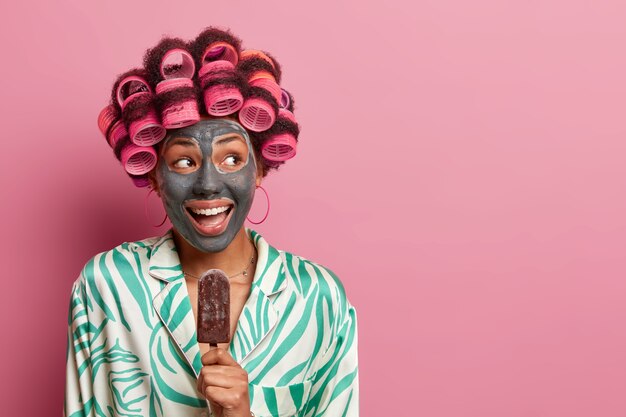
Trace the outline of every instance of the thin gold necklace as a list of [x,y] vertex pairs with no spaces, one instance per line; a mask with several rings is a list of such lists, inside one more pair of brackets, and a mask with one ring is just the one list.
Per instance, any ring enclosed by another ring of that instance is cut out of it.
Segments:
[[[255,260],[254,253],[253,251],[253,255],[250,260],[246,267],[243,271],[239,272],[228,277],[230,279],[237,276],[243,274],[246,278],[248,275],[248,270],[252,264],[254,264]],[[200,277],[194,275],[187,272],[186,273],[183,269],[183,275],[188,276],[196,279],[200,279]]]

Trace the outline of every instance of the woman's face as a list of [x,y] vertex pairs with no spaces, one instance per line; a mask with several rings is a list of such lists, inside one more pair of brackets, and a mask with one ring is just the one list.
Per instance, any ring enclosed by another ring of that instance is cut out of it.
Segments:
[[244,128],[235,121],[227,119],[203,119],[194,125],[170,131],[163,142],[155,174],[156,185],[174,229],[191,245],[203,252],[219,252],[227,247],[241,229],[252,204],[257,178],[257,168],[251,143],[248,135]]

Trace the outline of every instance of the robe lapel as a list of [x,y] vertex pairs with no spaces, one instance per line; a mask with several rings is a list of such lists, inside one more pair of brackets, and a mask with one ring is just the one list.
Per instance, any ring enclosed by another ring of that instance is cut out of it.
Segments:
[[[256,232],[250,229],[246,230],[257,249],[258,259],[249,297],[242,310],[229,350],[234,359],[240,364],[255,350],[273,328],[278,320],[280,312],[275,303],[278,294],[286,288],[284,255],[271,246]],[[155,243],[149,265],[149,274],[162,282],[162,289],[153,299],[153,306],[162,323],[181,351],[185,360],[197,376],[202,366],[199,346],[196,339],[196,326],[179,259],[171,233],[169,232]]]
[[161,291],[153,299],[153,306],[162,323],[180,350],[186,362],[197,376],[201,368],[201,360],[199,346],[196,339],[196,325],[179,259],[170,231],[160,241],[155,244],[149,265],[149,274],[163,283]]
[[280,313],[275,303],[276,297],[286,286],[284,263],[283,258],[278,250],[271,246],[256,232],[250,229],[246,229],[257,249],[258,259],[255,273],[249,297],[243,308],[238,321],[237,327],[230,345],[230,354],[241,364],[264,339],[273,328],[278,320]]

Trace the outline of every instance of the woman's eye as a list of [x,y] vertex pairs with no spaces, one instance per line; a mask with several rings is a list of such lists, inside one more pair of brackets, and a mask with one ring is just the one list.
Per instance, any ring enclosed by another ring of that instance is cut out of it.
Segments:
[[180,169],[191,168],[194,164],[194,163],[191,159],[187,158],[182,158],[174,162],[173,166],[176,168],[182,168]]
[[225,164],[230,166],[234,166],[239,162],[239,158],[233,155],[230,155],[224,159]]

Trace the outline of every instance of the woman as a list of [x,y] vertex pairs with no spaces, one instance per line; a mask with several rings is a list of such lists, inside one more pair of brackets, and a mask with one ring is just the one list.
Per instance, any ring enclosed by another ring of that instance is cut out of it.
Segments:
[[[122,244],[89,260],[73,287],[69,320],[65,416],[74,416],[251,416],[358,416],[358,385],[356,316],[337,277],[323,266],[273,247],[256,232],[243,225],[264,176],[294,154],[298,132],[291,96],[279,87],[281,69],[273,58],[260,51],[241,51],[239,40],[228,32],[209,27],[191,43],[168,38],[146,53],[144,68],[123,73],[114,86],[112,103],[100,114],[100,128],[136,185],[147,186],[161,198],[173,228],[163,236]],[[198,278],[209,269],[221,269],[230,279],[230,341],[214,347],[197,341]]]

